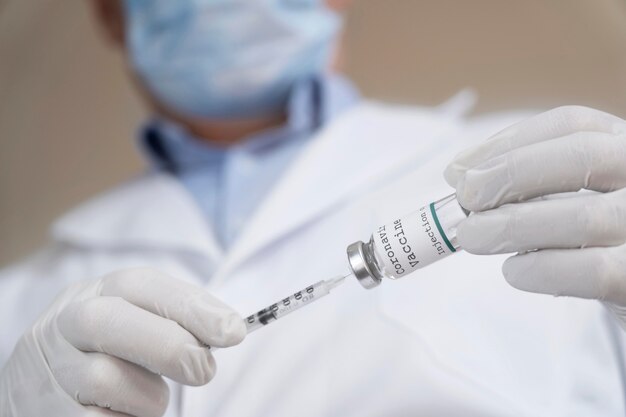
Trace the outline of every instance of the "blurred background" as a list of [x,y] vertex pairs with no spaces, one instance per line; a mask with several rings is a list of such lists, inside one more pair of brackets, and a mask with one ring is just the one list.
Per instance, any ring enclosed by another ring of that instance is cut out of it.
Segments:
[[[357,0],[347,19],[348,72],[367,96],[406,103],[438,104],[463,87],[472,86],[480,93],[477,113],[522,107],[538,109],[573,103],[593,106],[626,117],[626,0]],[[144,168],[132,139],[144,112],[125,74],[122,57],[102,40],[89,12],[89,0],[0,0],[0,267],[45,243],[48,224],[77,203],[134,175]]]

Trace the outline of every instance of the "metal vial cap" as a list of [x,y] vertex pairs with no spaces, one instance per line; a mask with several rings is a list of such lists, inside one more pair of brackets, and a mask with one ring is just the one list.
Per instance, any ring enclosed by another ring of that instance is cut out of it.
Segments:
[[376,267],[371,265],[366,254],[366,246],[361,240],[348,246],[347,251],[348,259],[352,272],[362,286],[367,289],[371,289],[378,286],[382,282],[382,278],[381,274],[377,273]]

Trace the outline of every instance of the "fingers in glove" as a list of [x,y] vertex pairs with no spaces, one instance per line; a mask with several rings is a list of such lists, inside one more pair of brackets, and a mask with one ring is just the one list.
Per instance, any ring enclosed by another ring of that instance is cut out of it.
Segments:
[[605,194],[580,195],[567,198],[552,199],[505,205],[495,209],[473,214],[458,226],[457,235],[459,243],[466,251],[476,254],[492,254],[520,252],[538,249],[545,249],[618,246],[626,242],[626,189]]
[[64,391],[78,402],[86,406],[94,406],[138,417],[159,417],[163,415],[167,408],[169,397],[169,389],[163,378],[129,362],[101,353],[89,353],[76,351],[72,358],[67,360],[64,364],[55,365],[52,370],[57,381]]
[[240,315],[225,304],[202,289],[176,279],[151,268],[134,268],[113,273],[103,278],[100,293],[105,296],[120,297],[135,305],[162,317],[170,319],[178,323],[206,345],[218,347],[227,347],[240,343],[246,335],[246,326]]
[[215,372],[215,362],[207,347],[174,321],[160,317],[130,303],[119,297],[96,297],[70,303],[58,316],[58,327],[65,339],[78,349],[87,352],[102,352],[136,364],[153,372],[164,375],[178,382],[188,385],[203,385],[211,380]]
[[85,407],[85,414],[81,414],[85,417],[136,417],[134,416],[123,413],[121,413],[106,409],[94,406]]
[[589,189],[604,192],[626,187],[626,171],[623,164],[626,159],[626,137],[595,133],[577,133],[572,135],[551,140],[517,149],[492,159],[467,171],[457,184],[457,196],[462,206],[471,211],[481,211],[490,209],[506,203],[518,202],[549,194]]
[[557,296],[569,296],[592,299],[597,299],[621,305],[626,304],[626,245],[615,247],[603,248],[567,249],[545,250],[516,255],[506,260],[503,266],[503,273],[508,283],[518,289],[531,292],[549,294]]
[[626,121],[605,112],[581,106],[564,106],[540,114],[527,120],[518,123],[498,133],[480,145],[469,149],[457,155],[444,172],[445,179],[452,187],[456,187],[458,182],[467,170],[482,164],[491,159],[516,149],[548,140],[581,132],[597,132],[609,134],[622,134],[626,132]]

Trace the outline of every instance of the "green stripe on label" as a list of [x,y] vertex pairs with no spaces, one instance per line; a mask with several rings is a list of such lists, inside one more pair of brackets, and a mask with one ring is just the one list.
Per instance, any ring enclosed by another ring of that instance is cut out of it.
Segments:
[[447,246],[452,252],[456,252],[455,248],[453,247],[445,234],[437,216],[434,206],[434,203],[430,203],[430,210],[438,230],[443,239]]

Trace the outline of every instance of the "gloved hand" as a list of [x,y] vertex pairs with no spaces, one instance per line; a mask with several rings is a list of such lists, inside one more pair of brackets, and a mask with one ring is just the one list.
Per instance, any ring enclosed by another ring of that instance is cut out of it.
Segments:
[[208,383],[215,373],[215,362],[206,345],[224,348],[239,343],[246,334],[245,324],[239,315],[203,290],[150,269],[142,268],[116,272],[97,280],[75,284],[62,293],[48,310],[20,340],[0,376],[0,417],[64,416],[122,416],[153,417],[162,416],[167,408],[169,392],[162,375],[186,385],[200,385]]
[[[475,212],[458,227],[458,241],[466,251],[477,254],[519,253],[505,261],[502,272],[509,283],[519,289],[534,292],[603,300],[626,330],[626,121],[606,113],[584,107],[568,106],[558,108],[517,124],[497,134],[481,145],[463,152],[454,159],[445,172],[446,181],[457,189],[458,200],[465,208]],[[595,191],[573,193],[582,189]]]

